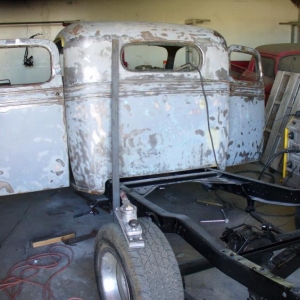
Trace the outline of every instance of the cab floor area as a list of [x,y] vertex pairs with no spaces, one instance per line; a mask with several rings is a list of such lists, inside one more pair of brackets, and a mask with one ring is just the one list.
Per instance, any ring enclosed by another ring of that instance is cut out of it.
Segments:
[[[93,233],[99,229],[102,224],[113,221],[113,216],[109,210],[97,208],[97,214],[89,213],[91,209],[86,200],[72,188],[66,188],[55,190],[0,197],[0,253],[1,257],[0,278],[0,300],[13,299],[27,300],[32,299],[54,299],[63,300],[73,299],[94,300],[99,299],[95,280],[93,256],[94,250],[94,242]],[[244,223],[261,229],[261,224],[244,211],[246,204],[246,199],[221,191],[205,191],[200,184],[190,182],[174,185],[160,186],[146,198],[168,211],[187,215],[196,222],[222,243],[220,237],[226,228],[240,225]],[[185,289],[194,299],[209,300],[221,299],[226,300],[246,300],[249,296],[247,289],[218,270],[214,268],[196,274],[185,276]],[[262,217],[281,229],[287,231],[294,230],[294,208],[256,203],[256,212]],[[172,235],[167,235],[178,261],[186,259],[199,254],[179,241]],[[83,240],[71,245],[60,242],[40,246],[36,241],[48,241],[53,238],[73,234],[77,237],[83,236]],[[244,172],[240,175],[257,178],[257,170],[263,169],[260,164],[252,164],[238,168],[232,168],[231,172]],[[286,279],[293,283],[299,285],[300,271],[296,272]],[[200,222],[205,221],[220,220],[224,218],[222,208],[230,222]],[[275,175],[265,176],[265,181],[270,178],[281,179]],[[32,245],[39,245],[35,249]],[[73,218],[79,214],[83,215]]]

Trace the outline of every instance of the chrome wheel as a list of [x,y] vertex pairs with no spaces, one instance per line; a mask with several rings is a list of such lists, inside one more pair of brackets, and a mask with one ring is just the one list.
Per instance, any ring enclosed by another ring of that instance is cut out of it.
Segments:
[[100,272],[102,281],[101,283],[105,298],[105,300],[130,300],[130,293],[128,283],[125,274],[124,270],[120,262],[115,253],[112,252],[109,248],[104,254],[101,259],[102,260],[101,265]]

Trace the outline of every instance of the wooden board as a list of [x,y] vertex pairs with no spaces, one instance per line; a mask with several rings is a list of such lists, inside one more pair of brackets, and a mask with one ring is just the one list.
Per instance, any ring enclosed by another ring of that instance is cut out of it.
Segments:
[[72,234],[69,234],[57,237],[49,238],[36,241],[32,241],[32,245],[34,249],[35,248],[39,247],[56,243],[61,242],[68,239],[73,238],[75,237],[75,233],[70,233]]
[[[277,153],[283,149],[283,136],[285,127],[290,118],[289,115],[293,114],[300,108],[300,94],[299,90],[300,84],[300,74],[280,71],[278,71],[266,107],[266,127],[264,133],[264,149],[261,162],[266,165],[276,152]],[[274,159],[270,165],[270,167],[278,171],[282,171],[282,156],[279,156]]]

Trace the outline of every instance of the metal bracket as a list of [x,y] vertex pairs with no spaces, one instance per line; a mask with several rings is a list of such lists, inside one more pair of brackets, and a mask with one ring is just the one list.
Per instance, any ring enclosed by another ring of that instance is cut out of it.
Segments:
[[279,25],[290,25],[291,27],[291,43],[297,43],[299,38],[298,35],[299,37],[298,31],[296,37],[296,42],[295,39],[295,28],[299,28],[300,24],[300,22],[298,21],[292,21],[290,22],[280,22]]
[[144,196],[145,197],[153,191],[157,186],[155,185],[149,185],[151,186],[146,186],[136,187],[132,190],[136,191],[139,194]]
[[205,22],[210,22],[210,19],[200,19],[192,18],[194,19],[189,19],[185,20],[185,24],[188,25],[192,25],[203,24]]
[[119,223],[130,248],[141,248],[145,246],[144,241],[142,235],[142,229],[137,219],[137,209],[129,200],[123,190],[120,194],[123,204],[121,207],[115,209],[115,214]]

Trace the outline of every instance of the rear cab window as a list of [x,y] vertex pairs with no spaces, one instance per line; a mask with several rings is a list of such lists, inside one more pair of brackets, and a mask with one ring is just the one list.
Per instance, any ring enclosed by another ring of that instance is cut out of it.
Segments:
[[151,71],[149,72],[166,71],[184,72],[194,70],[200,66],[202,62],[202,58],[201,51],[196,46],[192,45],[174,44],[168,43],[160,44],[147,42],[149,43],[133,43],[124,46],[122,50],[122,63],[125,69],[136,72]]
[[286,56],[280,59],[278,66],[278,70],[283,71],[298,73],[300,73],[300,55],[288,55],[290,56]]

